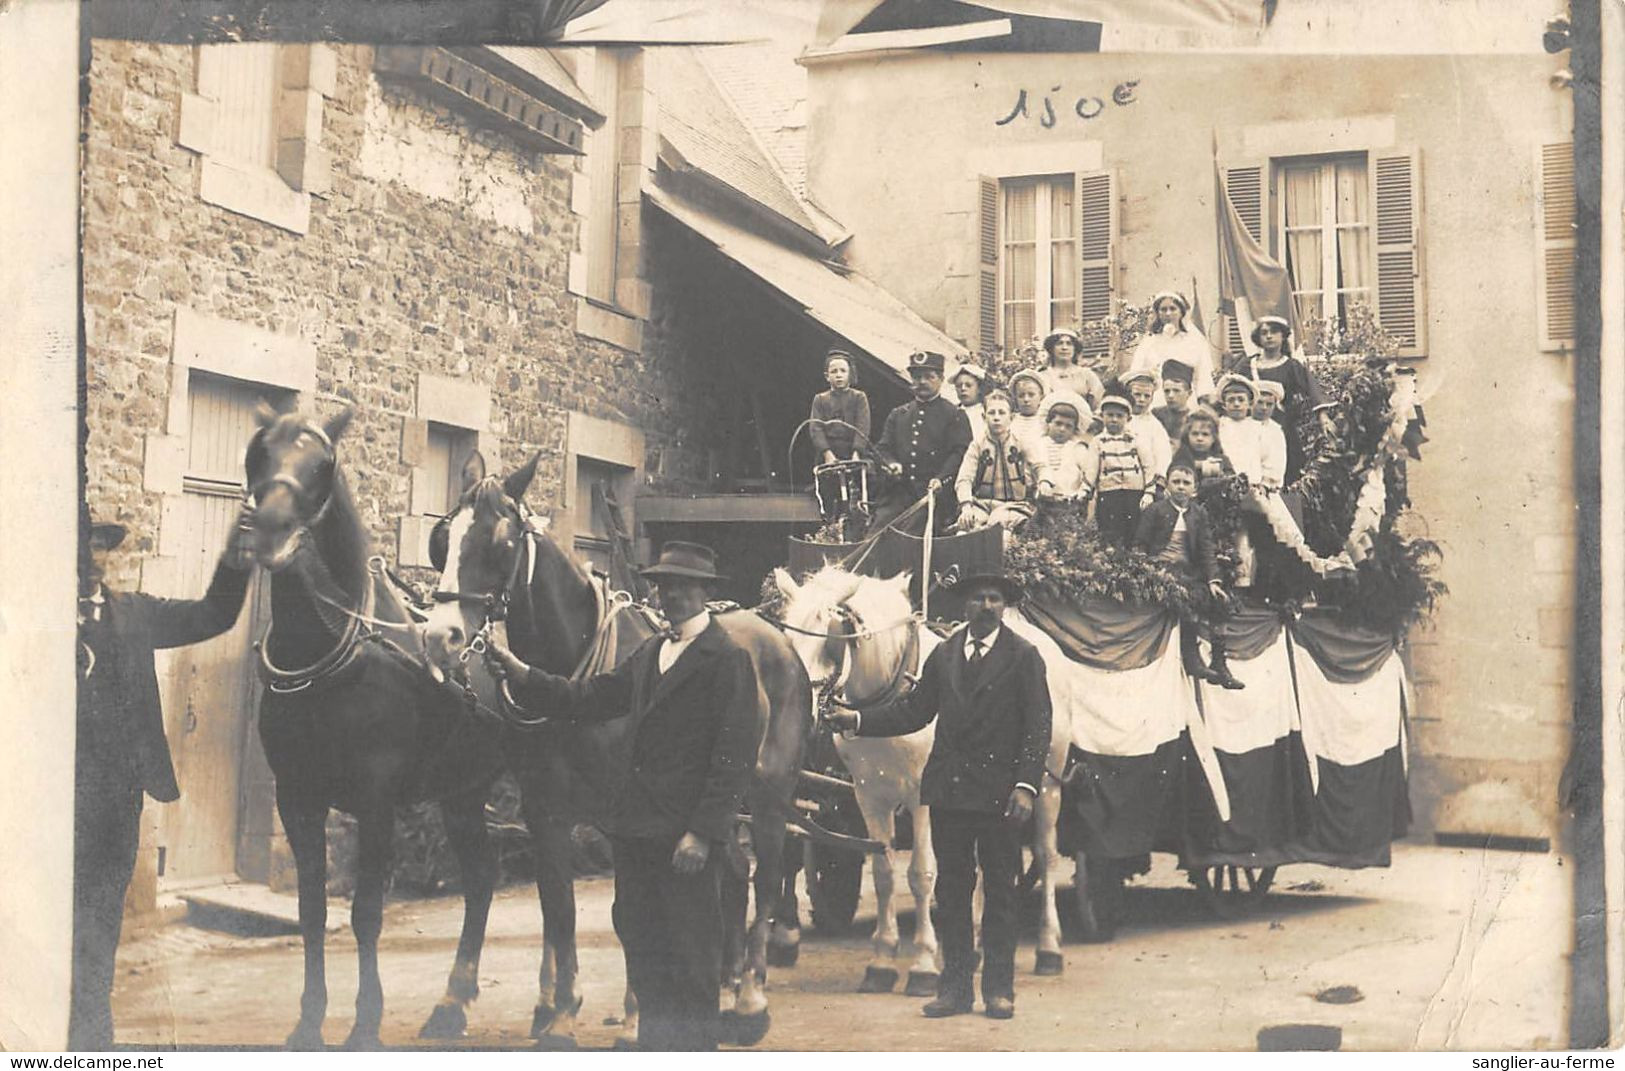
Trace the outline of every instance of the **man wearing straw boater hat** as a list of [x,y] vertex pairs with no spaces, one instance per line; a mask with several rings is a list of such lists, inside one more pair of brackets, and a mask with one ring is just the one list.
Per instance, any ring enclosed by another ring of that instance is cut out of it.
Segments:
[[939,872],[936,889],[944,964],[937,997],[921,1010],[930,1018],[954,1016],[972,1011],[975,961],[971,906],[979,863],[984,887],[982,993],[986,1016],[996,1019],[1013,1018],[1017,883],[1019,878],[1021,827],[1032,814],[1051,738],[1051,703],[1044,664],[1037,648],[1002,624],[1005,609],[1020,599],[1020,587],[1005,576],[997,561],[971,564],[954,591],[964,593],[967,624],[950,635],[928,656],[917,688],[893,705],[864,711],[836,710],[828,719],[836,728],[872,737],[908,735],[937,720],[934,742],[921,782],[921,802],[928,806]]
[[652,581],[670,629],[649,639],[615,670],[577,681],[527,666],[499,642],[488,647],[494,664],[520,703],[538,712],[586,721],[631,715],[630,746],[607,828],[613,846],[615,887],[613,924],[625,951],[628,981],[639,1004],[639,1048],[655,1050],[715,1049],[722,959],[723,924],[719,881],[725,850],[758,756],[757,681],[749,656],[713,620],[705,605],[709,585],[720,580],[713,550],[697,543],[667,542],[656,564],[641,571]]
[[93,522],[88,506],[80,504],[74,838],[73,953],[68,1044],[70,1050],[111,1050],[115,1036],[110,1001],[126,892],[133,873],[144,795],[169,803],[180,795],[165,731],[153,651],[195,644],[231,629],[245,600],[249,572],[234,550],[242,528],[237,526],[203,599],[183,600],[110,590],[103,582],[108,556],[127,536],[123,524]]

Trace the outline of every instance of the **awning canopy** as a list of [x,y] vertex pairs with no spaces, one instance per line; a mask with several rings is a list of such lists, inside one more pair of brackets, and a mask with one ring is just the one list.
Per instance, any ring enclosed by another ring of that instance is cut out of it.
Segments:
[[951,375],[964,353],[960,345],[917,315],[900,300],[858,273],[838,269],[816,258],[778,244],[658,186],[645,190],[652,204],[717,248],[723,255],[802,307],[807,315],[894,372],[900,382],[908,382],[908,355],[923,349],[945,354]]

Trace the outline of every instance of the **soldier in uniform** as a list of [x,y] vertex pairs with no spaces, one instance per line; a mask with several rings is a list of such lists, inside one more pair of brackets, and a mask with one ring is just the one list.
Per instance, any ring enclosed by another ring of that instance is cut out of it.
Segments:
[[[895,479],[876,506],[869,531],[881,530],[925,495],[933,479],[940,481],[936,505],[937,530],[943,531],[958,518],[953,487],[964,454],[971,441],[970,424],[962,408],[940,396],[945,370],[945,356],[932,352],[916,352],[908,361],[914,399],[890,412],[876,447],[884,470]],[[926,523],[923,510],[900,528],[910,534],[922,534]]]

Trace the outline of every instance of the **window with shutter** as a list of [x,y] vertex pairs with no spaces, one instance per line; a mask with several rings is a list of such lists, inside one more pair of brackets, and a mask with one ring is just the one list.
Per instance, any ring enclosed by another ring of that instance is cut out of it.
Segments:
[[[1076,200],[1079,211],[1078,245],[1079,277],[1079,318],[1084,324],[1110,318],[1113,312],[1112,303],[1116,288],[1115,261],[1119,231],[1116,178],[1111,171],[1081,172],[1076,177]],[[1094,356],[1105,353],[1109,347],[1109,335],[1104,332],[1086,332],[1083,337],[1083,353]]]
[[998,311],[999,300],[998,283],[999,259],[999,185],[996,179],[981,176],[979,180],[978,283],[978,345],[983,352],[990,354],[998,349],[1000,341]]
[[[1116,181],[1111,172],[1089,172],[1076,174],[979,180],[978,287],[978,343],[986,352],[1000,348],[1008,353],[1060,326],[1076,327],[1080,321],[1110,317],[1114,283],[1113,261],[1117,240]],[[1094,352],[1105,352],[1103,341]]]
[[1574,342],[1574,275],[1576,258],[1574,164],[1572,142],[1541,145],[1536,153],[1537,315],[1540,349],[1544,351],[1567,351]]
[[309,230],[310,195],[325,196],[331,181],[330,153],[322,147],[323,98],[336,92],[336,56],[329,47],[317,44],[238,43],[200,46],[196,53],[196,93],[181,93],[176,143],[201,155],[199,195],[203,201],[302,234]]
[[[1225,192],[1251,236],[1262,243],[1264,239],[1263,225],[1265,200],[1265,179],[1268,164],[1258,163],[1230,167],[1224,171],[1223,178]],[[1226,317],[1227,329],[1226,348],[1229,353],[1237,355],[1245,353],[1245,344],[1237,317],[1230,315]]]
[[1415,151],[1383,150],[1370,153],[1375,226],[1376,308],[1379,323],[1386,332],[1400,341],[1399,356],[1416,357],[1425,355],[1425,311],[1420,238],[1421,215],[1419,157]]

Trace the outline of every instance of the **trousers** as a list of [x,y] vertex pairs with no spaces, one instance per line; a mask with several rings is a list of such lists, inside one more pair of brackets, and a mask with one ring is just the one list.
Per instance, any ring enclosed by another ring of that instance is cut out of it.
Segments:
[[720,893],[721,846],[714,845],[703,869],[695,875],[679,875],[671,864],[678,838],[612,837],[615,885],[613,924],[624,951],[628,982],[639,1004],[639,1048],[654,1051],[700,1051],[716,1049],[722,963],[723,926]]
[[1126,547],[1132,542],[1140,514],[1140,501],[1144,494],[1143,490],[1125,489],[1099,491],[1096,497],[1096,526],[1103,541],[1114,546]]
[[979,862],[983,884],[982,945],[982,993],[984,1000],[994,997],[1014,998],[1014,964],[1017,932],[1016,903],[1020,864],[1019,829],[999,814],[933,807],[931,811],[931,830],[938,863],[937,899],[939,907],[939,935],[945,965],[939,980],[939,996],[970,1003],[975,959],[972,902]]
[[107,1051],[114,1045],[114,1029],[111,1006],[116,951],[120,940],[126,891],[132,877],[137,851],[143,791],[119,778],[102,778],[95,775],[96,765],[80,759],[75,788],[72,964],[68,1048],[77,1051]]

